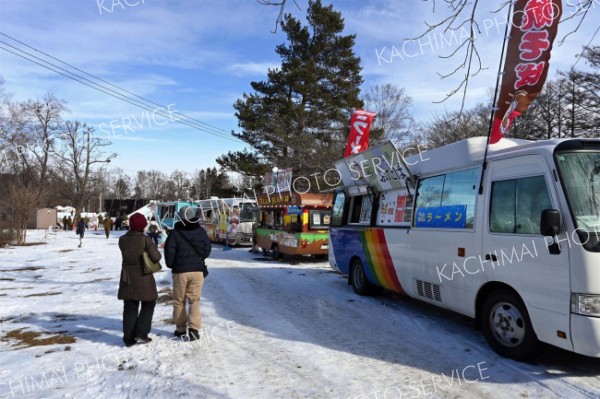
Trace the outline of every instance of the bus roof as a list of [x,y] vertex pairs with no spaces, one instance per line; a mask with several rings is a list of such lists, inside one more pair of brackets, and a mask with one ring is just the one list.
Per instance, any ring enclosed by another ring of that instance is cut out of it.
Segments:
[[[487,141],[487,137],[473,137],[440,147],[429,150],[425,150],[409,157],[405,158],[391,142],[387,141],[355,155],[337,161],[333,164],[340,173],[344,187],[358,186],[370,186],[379,191],[403,187],[407,184],[413,184],[416,177],[435,174],[481,164],[483,160]],[[584,139],[572,138],[535,141],[508,138],[504,138],[497,143],[489,145],[487,159],[491,160],[528,154],[544,154],[550,157],[559,143],[572,141],[574,146],[580,146],[587,142],[600,143],[600,139]]]

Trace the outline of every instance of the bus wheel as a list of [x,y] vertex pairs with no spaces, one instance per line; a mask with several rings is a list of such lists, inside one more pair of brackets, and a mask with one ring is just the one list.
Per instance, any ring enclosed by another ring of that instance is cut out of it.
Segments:
[[277,245],[274,245],[272,249],[272,259],[277,260],[278,260],[281,258],[281,254]]
[[359,295],[370,295],[373,291],[373,287],[371,283],[367,280],[362,263],[360,259],[357,258],[352,261],[350,273],[351,282],[354,292]]
[[540,345],[531,323],[526,309],[521,299],[512,291],[503,289],[494,291],[486,297],[482,305],[481,326],[486,341],[495,352],[505,357],[520,361],[526,361],[532,359],[539,353]]

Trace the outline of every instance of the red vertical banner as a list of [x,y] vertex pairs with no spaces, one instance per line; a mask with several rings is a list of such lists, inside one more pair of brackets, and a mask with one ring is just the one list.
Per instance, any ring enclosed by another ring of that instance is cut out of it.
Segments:
[[368,144],[371,125],[375,117],[376,113],[363,110],[355,110],[350,121],[350,129],[347,143],[344,154],[344,158],[363,151],[368,148]]
[[512,25],[508,42],[502,82],[496,110],[494,117],[490,141],[491,145],[498,142],[510,127],[514,119],[523,113],[540,92],[546,79],[549,67],[549,60],[553,42],[557,34],[559,20],[562,13],[562,7],[561,0],[517,0],[514,5],[514,11],[511,19]]

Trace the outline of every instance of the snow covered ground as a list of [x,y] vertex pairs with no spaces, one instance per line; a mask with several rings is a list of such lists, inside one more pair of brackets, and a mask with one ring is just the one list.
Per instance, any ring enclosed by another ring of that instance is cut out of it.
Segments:
[[430,398],[600,398],[600,361],[549,348],[533,365],[502,359],[489,349],[480,333],[474,330],[470,320],[409,299],[390,294],[374,297],[358,297],[346,283],[346,278],[332,271],[326,262],[268,261],[241,248],[225,251],[216,244],[208,263],[210,270],[202,296],[203,336],[195,344],[172,339],[170,292],[171,274],[167,271],[156,274],[161,299],[155,310],[151,344],[124,348],[121,339],[122,302],[116,299],[120,262],[117,240],[121,232],[114,232],[108,240],[101,231],[87,231],[82,248],[77,248],[78,239],[73,231],[53,233],[29,231],[29,241],[42,241],[41,245],[0,249],[0,398],[342,398],[353,399]]

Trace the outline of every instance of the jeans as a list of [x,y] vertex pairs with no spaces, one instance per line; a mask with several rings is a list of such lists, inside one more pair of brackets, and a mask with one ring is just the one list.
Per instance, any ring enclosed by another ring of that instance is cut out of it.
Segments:
[[124,300],[123,323],[123,340],[126,342],[135,340],[136,337],[145,338],[150,333],[153,314],[156,301],[141,301],[141,312],[140,309],[140,301],[128,300]]

